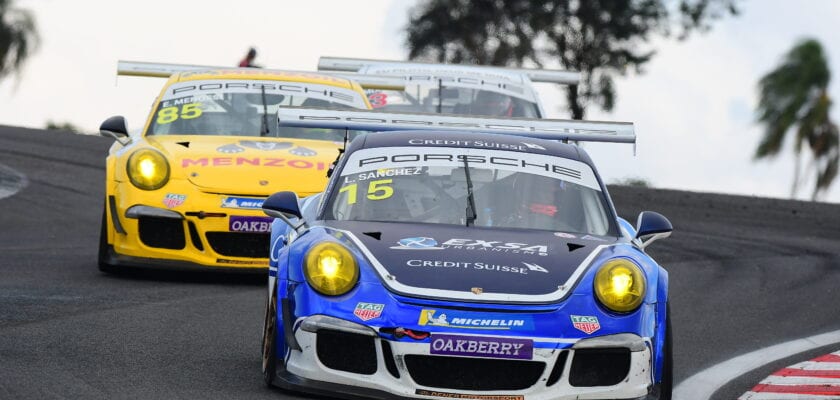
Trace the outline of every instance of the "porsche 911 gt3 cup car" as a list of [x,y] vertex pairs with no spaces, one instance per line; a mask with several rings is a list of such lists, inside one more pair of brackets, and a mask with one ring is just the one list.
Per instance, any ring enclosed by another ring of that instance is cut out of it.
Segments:
[[393,76],[402,78],[405,83],[405,90],[391,90],[371,89],[367,91],[372,107],[385,112],[410,112],[513,117],[542,118],[545,114],[532,82],[547,82],[571,85],[579,82],[579,73],[568,71],[465,65],[439,64],[330,57],[321,57],[318,66],[319,71],[341,71],[352,72],[362,76]]
[[278,129],[274,113],[279,106],[311,106],[338,109],[368,109],[369,105],[359,83],[319,73],[249,69],[208,69],[198,66],[120,62],[120,75],[171,76],[153,105],[141,134],[129,136],[123,117],[112,117],[101,125],[102,134],[116,139],[106,160],[106,188],[100,241],[99,268],[108,272],[124,266],[224,268],[234,270],[267,269],[269,219],[259,209],[265,197],[279,189],[293,191],[303,197],[322,191],[326,182],[326,173],[345,138],[345,132],[326,129]]
[[289,389],[338,397],[498,399],[671,399],[671,354],[667,272],[644,252],[646,245],[670,234],[672,227],[666,218],[654,212],[641,212],[636,227],[618,217],[594,165],[583,149],[557,140],[586,140],[636,143],[632,124],[547,120],[463,118],[431,115],[297,109],[280,109],[280,125],[382,131],[357,136],[339,162],[324,193],[299,201],[293,192],[274,193],[263,205],[266,214],[277,218],[272,227],[269,280],[263,340],[263,374],[267,383]]

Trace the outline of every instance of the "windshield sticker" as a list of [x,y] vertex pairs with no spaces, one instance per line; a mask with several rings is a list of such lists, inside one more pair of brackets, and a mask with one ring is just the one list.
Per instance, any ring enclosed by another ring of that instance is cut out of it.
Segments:
[[591,168],[585,163],[560,157],[539,154],[469,148],[431,147],[389,147],[365,149],[353,153],[341,172],[343,176],[390,168],[401,168],[417,166],[458,168],[467,163],[470,167],[527,173],[562,180],[584,186],[597,191],[602,190]]
[[[370,200],[383,200],[391,197],[395,191],[392,186],[393,180],[391,179],[382,179],[384,180],[369,181],[367,188],[366,198]],[[352,183],[343,186],[339,191],[339,193],[346,193],[347,204],[355,204],[357,201],[358,183]]]
[[265,199],[250,198],[244,197],[224,197],[222,201],[221,207],[226,208],[249,209],[261,209],[263,203]]
[[167,101],[186,97],[201,98],[201,96],[212,96],[216,99],[223,98],[224,94],[240,93],[260,95],[263,91],[267,94],[278,94],[288,96],[299,96],[305,98],[310,98],[348,105],[354,108],[365,109],[367,107],[361,94],[353,90],[341,88],[336,86],[302,82],[288,82],[269,80],[229,80],[206,80],[181,82],[173,84],[167,88],[161,99],[161,103],[168,105]]
[[439,244],[434,238],[426,237],[411,237],[401,239],[397,242],[397,246],[390,247],[391,249],[404,250],[436,250],[449,249],[468,250],[487,251],[516,254],[537,254],[541,256],[548,256],[548,245],[532,245],[524,243],[492,241],[453,238]]
[[538,145],[527,144],[523,142],[522,145],[505,143],[490,142],[482,140],[459,140],[437,139],[411,139],[407,142],[412,145],[453,146],[466,147],[470,148],[477,147],[505,150],[526,151],[533,149],[542,150],[547,150],[543,147]]
[[158,111],[157,116],[156,123],[162,125],[171,123],[179,119],[192,119],[200,117],[202,114],[202,103],[193,102],[180,106],[173,106],[163,107]]
[[163,203],[167,208],[173,208],[181,205],[184,203],[187,196],[185,195],[168,193],[164,198]]
[[587,334],[591,334],[599,330],[601,327],[597,317],[593,316],[583,316],[571,315],[571,319],[574,328],[579,330]]
[[488,271],[526,275],[530,272],[534,272],[549,273],[546,269],[537,264],[521,262],[525,266],[512,266],[479,262],[467,262],[453,261],[412,259],[407,261],[406,266],[435,269],[439,268],[473,270]]
[[310,169],[325,170],[326,166],[325,162],[312,162],[307,160],[297,159],[274,158],[252,157],[202,157],[200,158],[186,158],[182,159],[181,165],[184,169],[191,166],[200,167],[229,167],[245,165],[272,167],[288,167],[298,169]]
[[452,335],[439,334],[433,334],[430,343],[430,354],[441,355],[496,358],[509,359],[517,359],[530,360],[533,355],[533,340],[529,339],[494,337],[487,337]]
[[519,330],[532,330],[534,325],[531,316],[521,316],[511,317],[494,313],[488,313],[468,312],[453,310],[422,309],[418,321],[418,325],[423,326],[435,326],[455,328],[474,329]]

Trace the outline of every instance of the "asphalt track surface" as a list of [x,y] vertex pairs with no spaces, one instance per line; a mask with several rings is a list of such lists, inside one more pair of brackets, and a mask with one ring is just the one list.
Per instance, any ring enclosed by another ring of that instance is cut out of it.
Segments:
[[[0,200],[0,399],[124,398],[165,399],[296,398],[286,393],[264,387],[260,374],[260,338],[265,295],[264,278],[200,274],[138,273],[120,276],[101,274],[96,267],[97,240],[103,200],[104,158],[112,141],[105,138],[0,126],[0,164],[26,175],[29,183],[17,194]],[[677,383],[701,370],[732,357],[784,341],[840,329],[840,206],[770,199],[612,186],[610,190],[620,215],[633,222],[641,210],[656,210],[669,217],[676,229],[672,237],[653,244],[648,251],[669,270],[675,353],[675,379]],[[736,379],[713,396],[722,399],[735,399],[773,371],[798,360],[787,359]],[[803,355],[803,361],[820,354]]]

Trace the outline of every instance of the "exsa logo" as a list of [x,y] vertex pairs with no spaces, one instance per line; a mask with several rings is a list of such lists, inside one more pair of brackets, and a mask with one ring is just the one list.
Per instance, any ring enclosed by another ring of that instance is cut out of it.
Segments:
[[434,238],[426,237],[413,237],[400,239],[397,246],[392,246],[391,249],[410,250],[430,250],[451,249],[474,250],[513,253],[548,255],[548,245],[532,245],[524,243],[493,241],[453,238],[439,244]]

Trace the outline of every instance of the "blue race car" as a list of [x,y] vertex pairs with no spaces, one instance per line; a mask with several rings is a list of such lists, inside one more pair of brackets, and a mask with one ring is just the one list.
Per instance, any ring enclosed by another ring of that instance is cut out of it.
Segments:
[[272,226],[269,282],[263,341],[263,372],[266,383],[293,390],[342,398],[569,399],[670,399],[672,386],[671,337],[668,309],[668,273],[643,251],[654,240],[668,236],[673,228],[666,218],[654,212],[641,212],[635,227],[618,217],[605,187],[586,151],[567,140],[635,142],[632,124],[550,120],[474,118],[296,108],[278,111],[281,126],[369,131],[354,139],[336,164],[325,192],[300,201],[293,192],[277,192],[264,202],[263,211],[276,218]]

